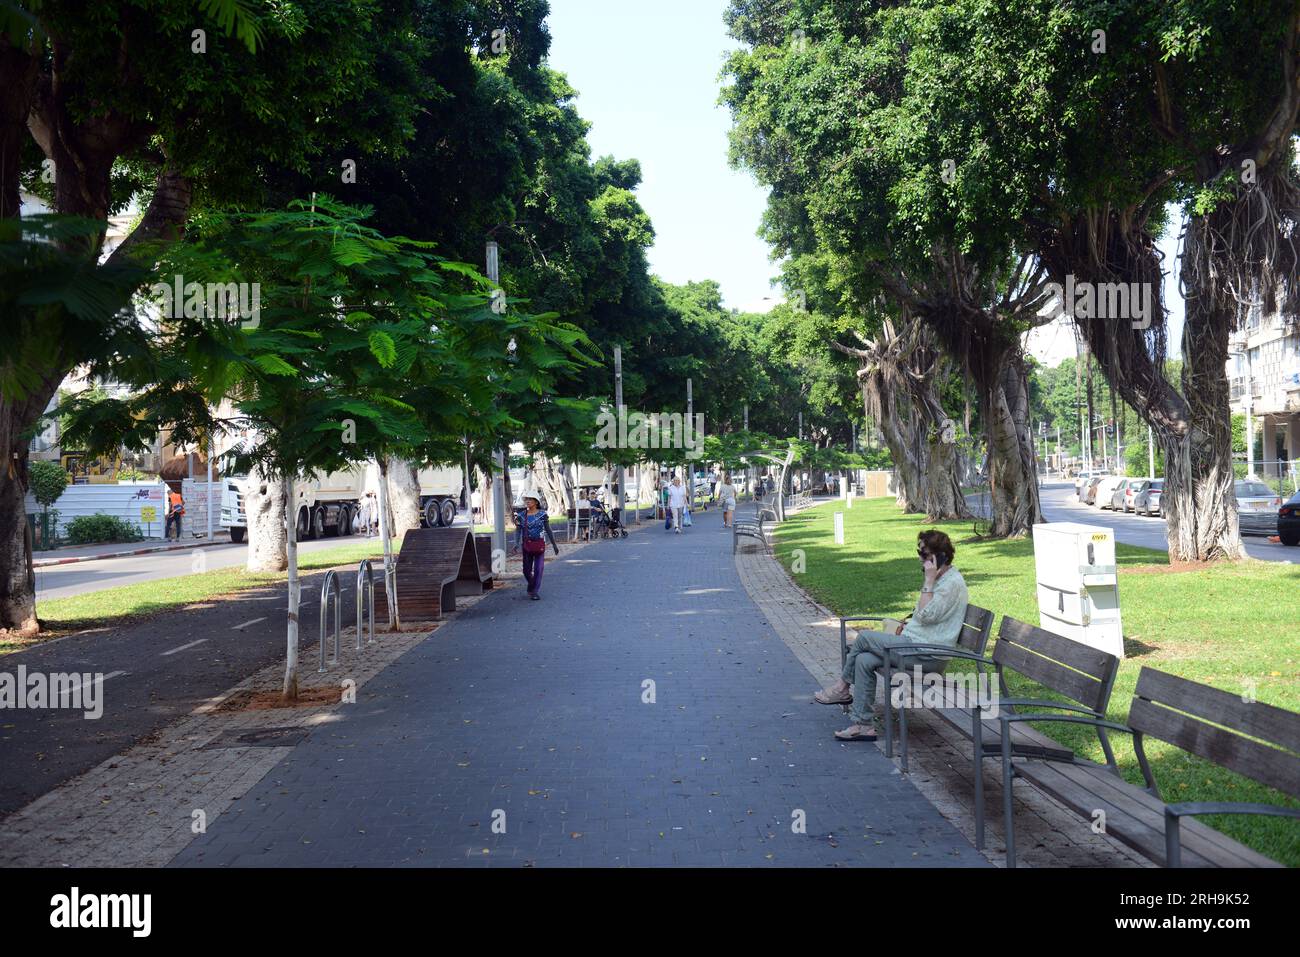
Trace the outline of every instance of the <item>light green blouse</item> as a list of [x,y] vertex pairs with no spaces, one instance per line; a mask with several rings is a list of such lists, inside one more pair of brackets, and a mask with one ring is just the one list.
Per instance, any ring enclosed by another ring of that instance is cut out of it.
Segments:
[[901,637],[915,643],[936,644],[955,646],[960,633],[968,602],[968,590],[963,578],[955,567],[950,567],[935,584],[933,595],[925,607],[915,612],[905,625]]

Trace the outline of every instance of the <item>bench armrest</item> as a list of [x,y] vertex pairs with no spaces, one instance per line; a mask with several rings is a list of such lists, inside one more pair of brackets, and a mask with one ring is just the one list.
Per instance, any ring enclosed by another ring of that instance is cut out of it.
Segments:
[[911,644],[906,646],[890,648],[890,656],[899,659],[911,657],[939,657],[974,661],[978,664],[992,664],[991,660],[979,654],[952,646],[944,645]]
[[1192,802],[1166,805],[1164,810],[1166,847],[1166,866],[1173,868],[1181,867],[1181,817],[1205,814],[1248,814],[1286,817],[1300,819],[1300,809],[1279,806],[1240,802]]
[[1104,719],[1081,707],[1064,705],[1054,702],[1037,701],[1030,699],[1006,699],[997,702],[999,708],[1004,704],[1029,704],[1052,707],[1077,712],[1068,715],[1035,713],[998,714],[1002,731],[1004,764],[1010,761],[1008,747],[1011,724],[1029,721],[1037,721],[1082,724],[1096,729],[1106,758],[1106,764],[1114,774],[1119,775],[1119,769],[1105,731],[1110,730],[1132,735],[1134,742],[1134,748],[1148,793],[1159,798],[1159,791],[1147,760],[1142,742],[1142,734],[1128,726]]
[[1136,733],[1127,726],[1095,717],[1086,717],[1082,715],[1064,715],[1021,713],[1015,714],[998,714],[998,720],[1007,724],[1025,721],[1053,721],[1065,723],[1077,723],[1132,734]]
[[1166,817],[1196,816],[1203,814],[1253,814],[1284,817],[1292,817],[1300,819],[1300,809],[1275,805],[1239,802],[1188,802],[1167,805],[1165,809]]

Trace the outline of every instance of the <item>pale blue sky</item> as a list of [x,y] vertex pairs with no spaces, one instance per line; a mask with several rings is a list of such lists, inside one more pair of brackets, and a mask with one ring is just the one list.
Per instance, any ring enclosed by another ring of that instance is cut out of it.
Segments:
[[710,278],[719,281],[727,307],[756,308],[764,297],[774,295],[768,282],[779,270],[768,258],[768,246],[755,235],[767,198],[748,173],[732,170],[727,163],[728,110],[716,105],[723,55],[736,44],[726,34],[722,19],[725,0],[551,0],[551,66],[566,74],[578,93],[577,109],[592,125],[589,137],[594,158],[605,154],[641,160],[644,181],[637,194],[653,222],[657,240],[649,255],[653,272],[673,283]]

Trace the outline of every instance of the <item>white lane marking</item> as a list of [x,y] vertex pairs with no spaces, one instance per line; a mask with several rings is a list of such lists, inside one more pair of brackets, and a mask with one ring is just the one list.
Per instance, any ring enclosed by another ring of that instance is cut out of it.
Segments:
[[163,653],[159,656],[169,656],[190,648],[207,641],[209,639],[203,638],[177,647]]
[[[118,670],[102,676],[102,681],[105,682],[115,677],[125,675],[126,671]],[[79,690],[87,683],[85,682],[78,682],[78,684],[69,689],[65,689],[63,693],[64,695],[76,693]]]
[[241,630],[247,627],[260,622],[266,620],[266,616],[256,618],[239,625],[233,626],[232,630]]

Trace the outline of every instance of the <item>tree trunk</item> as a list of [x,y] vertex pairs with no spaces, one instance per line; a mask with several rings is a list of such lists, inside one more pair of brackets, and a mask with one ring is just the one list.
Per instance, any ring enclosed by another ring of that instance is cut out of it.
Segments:
[[1034,440],[1030,426],[1027,376],[1021,357],[1010,350],[999,353],[997,371],[992,381],[986,384],[980,382],[989,447],[989,470],[992,509],[990,535],[997,537],[1022,537],[1031,533],[1033,524],[1043,521],[1035,460]]
[[[32,542],[24,502],[27,489],[27,444],[20,440],[4,442],[0,447],[6,451],[6,463],[0,466],[0,583],[0,637],[25,638],[36,634],[39,629],[35,607],[35,581],[32,560]],[[0,402],[0,430],[13,434],[13,412],[8,403]]]
[[386,606],[388,610],[388,628],[390,632],[400,630],[399,598],[397,591],[395,562],[392,547],[392,530],[389,497],[388,464],[390,460],[387,456],[380,456],[377,461],[379,466],[378,495],[380,535],[384,554],[384,571]]
[[391,456],[388,461],[388,470],[389,514],[393,538],[400,539],[405,531],[420,527],[422,512],[420,505],[420,490],[417,470],[410,462]]
[[1247,556],[1239,533],[1239,519],[1234,487],[1230,398],[1226,371],[1229,339],[1234,320],[1216,310],[1209,295],[1197,295],[1187,298],[1183,336],[1182,391],[1189,409],[1186,429],[1157,428],[1165,456],[1165,489],[1160,500],[1167,514],[1170,555],[1191,560],[1241,559]]
[[280,572],[288,567],[286,515],[290,514],[287,487],[283,480],[254,473],[249,479],[244,500],[248,540],[247,570],[251,572]]
[[[286,519],[286,544],[288,575],[287,649],[283,696],[286,701],[295,701],[298,695],[299,635],[300,584],[297,565],[296,500],[293,477],[289,476],[284,483],[285,509],[283,513]],[[322,634],[319,639],[324,642],[326,637]]]

